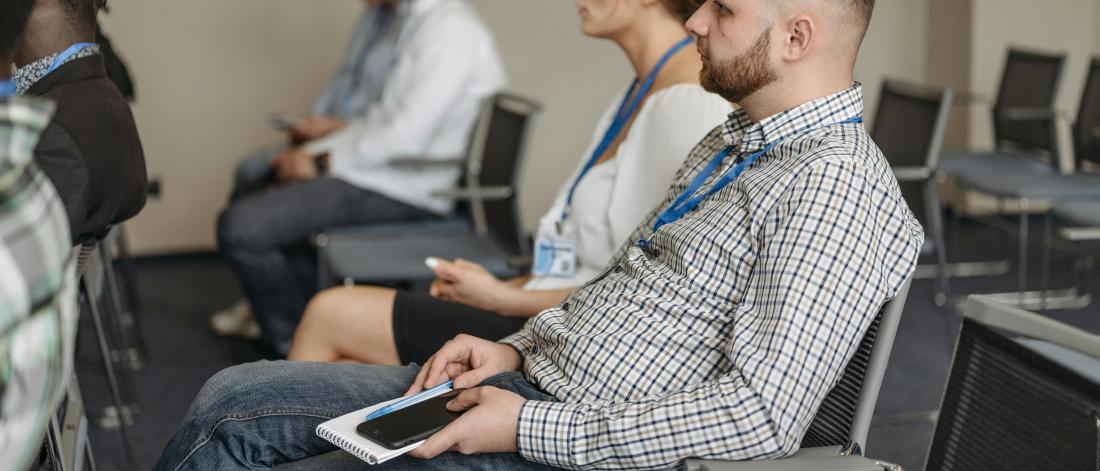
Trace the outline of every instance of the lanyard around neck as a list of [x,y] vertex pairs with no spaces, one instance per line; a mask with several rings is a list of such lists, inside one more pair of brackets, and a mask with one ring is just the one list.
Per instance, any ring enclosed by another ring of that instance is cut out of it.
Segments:
[[[675,201],[658,216],[652,227],[651,237],[663,226],[677,221],[687,213],[697,208],[705,199],[722,190],[737,179],[743,172],[761,157],[769,152],[790,137],[797,137],[819,129],[846,124],[858,124],[863,122],[863,117],[857,116],[835,123],[810,127],[767,144],[764,148],[750,155],[725,174],[709,189],[698,196],[692,197],[706,181],[710,178],[726,158],[730,156],[734,149],[733,145],[727,146],[715,156],[693,181],[685,192],[678,197]],[[644,249],[650,244],[647,239],[640,239],[636,244]]]
[[571,212],[574,195],[580,182],[584,177],[595,165],[620,134],[654,83],[658,74],[673,56],[693,41],[693,37],[686,37],[667,51],[648,74],[646,78],[639,88],[637,79],[635,79],[623,99],[613,120],[600,143],[595,149],[587,162],[572,184],[566,198],[565,205],[558,223],[558,230],[560,234],[562,224],[567,220]]
[[82,42],[71,45],[57,56],[49,67],[44,71],[43,76],[46,76],[55,71],[63,65],[71,58],[86,48],[96,46],[96,43],[86,42]]

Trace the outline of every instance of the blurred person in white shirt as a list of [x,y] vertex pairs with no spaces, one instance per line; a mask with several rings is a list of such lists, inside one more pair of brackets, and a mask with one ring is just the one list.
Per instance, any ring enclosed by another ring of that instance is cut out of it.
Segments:
[[454,200],[431,195],[454,187],[459,177],[459,167],[401,165],[401,160],[452,160],[462,156],[483,102],[505,86],[506,78],[492,35],[472,7],[464,0],[364,0],[366,8],[355,29],[344,61],[309,117],[289,123],[290,146],[264,150],[248,158],[238,167],[230,203],[219,217],[217,234],[220,251],[227,256],[241,283],[248,301],[211,317],[213,330],[221,334],[259,333],[264,346],[283,353],[315,286],[315,257],[306,240],[309,235],[330,227],[433,219],[451,212]]

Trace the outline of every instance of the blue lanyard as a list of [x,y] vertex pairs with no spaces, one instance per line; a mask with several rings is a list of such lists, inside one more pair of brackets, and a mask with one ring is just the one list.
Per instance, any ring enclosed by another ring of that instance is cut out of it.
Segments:
[[11,96],[15,94],[17,87],[13,80],[4,80],[0,82],[0,98],[6,98]]
[[[768,144],[762,149],[750,155],[720,178],[710,189],[693,198],[691,196],[695,194],[707,179],[713,174],[726,158],[732,154],[734,146],[728,146],[718,153],[689,186],[687,190],[659,215],[653,225],[651,237],[663,226],[677,221],[687,213],[698,207],[705,199],[722,190],[737,179],[743,172],[757,160],[783,142],[787,138],[782,138]],[[847,124],[856,124],[863,123],[863,117],[857,116],[840,122],[819,126],[810,127],[787,137],[800,136],[818,129]],[[650,240],[640,239],[637,243],[638,247],[647,248]]]
[[360,49],[352,66],[349,88],[340,109],[346,114],[350,113],[351,103],[362,79],[361,75],[367,57],[382,41],[387,36],[394,19],[398,13],[383,7],[377,7],[374,19],[370,35]]
[[86,42],[80,42],[72,45],[58,55],[50,66],[46,70],[43,74],[43,76],[48,75],[64,65],[66,61],[83,50],[88,47],[96,46],[96,43]]
[[584,177],[596,164],[600,158],[612,144],[625,127],[641,102],[652,86],[658,74],[671,58],[682,49],[693,42],[693,37],[686,37],[668,50],[649,73],[639,89],[635,90],[639,81],[635,79],[624,97],[612,122],[600,143],[593,152],[590,158],[574,181],[566,198],[565,205],[558,223],[558,229],[560,234],[562,223],[568,218],[571,211],[574,195],[580,182]]

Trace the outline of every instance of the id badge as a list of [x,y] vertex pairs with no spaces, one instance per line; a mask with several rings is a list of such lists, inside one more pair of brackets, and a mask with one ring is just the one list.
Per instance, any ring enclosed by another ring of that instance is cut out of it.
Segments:
[[561,240],[539,239],[535,245],[535,260],[532,272],[534,276],[561,277],[565,278],[572,277],[576,274],[576,243],[570,240]]

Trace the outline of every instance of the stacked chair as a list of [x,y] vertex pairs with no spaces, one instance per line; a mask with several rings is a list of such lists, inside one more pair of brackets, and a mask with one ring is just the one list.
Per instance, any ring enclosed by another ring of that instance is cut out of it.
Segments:
[[523,233],[519,216],[517,186],[528,130],[540,106],[530,100],[510,94],[498,94],[485,103],[479,121],[472,134],[466,158],[457,162],[443,164],[462,165],[464,170],[461,189],[436,195],[460,201],[460,209],[453,218],[425,223],[395,224],[339,228],[317,235],[314,240],[318,250],[320,289],[340,283],[391,284],[415,283],[433,279],[434,275],[424,264],[425,257],[461,258],[481,264],[490,272],[500,277],[513,276],[521,272],[529,258],[529,245]]

